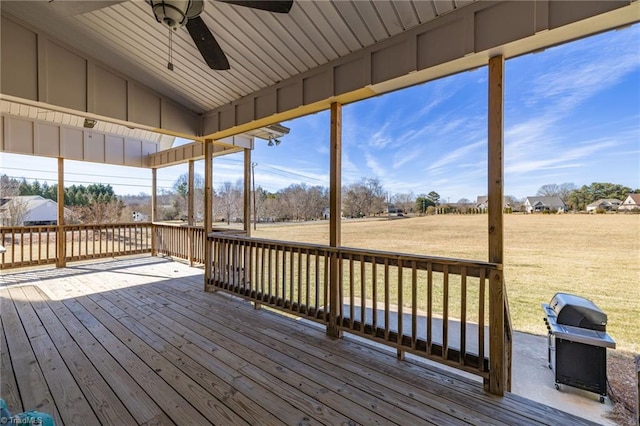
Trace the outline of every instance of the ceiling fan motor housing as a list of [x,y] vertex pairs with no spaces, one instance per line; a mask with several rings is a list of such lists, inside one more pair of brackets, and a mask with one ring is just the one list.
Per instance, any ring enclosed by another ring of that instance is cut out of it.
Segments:
[[157,21],[163,23],[172,29],[176,29],[185,25],[189,19],[197,16],[202,12],[204,5],[203,0],[147,0],[151,6],[155,17]]

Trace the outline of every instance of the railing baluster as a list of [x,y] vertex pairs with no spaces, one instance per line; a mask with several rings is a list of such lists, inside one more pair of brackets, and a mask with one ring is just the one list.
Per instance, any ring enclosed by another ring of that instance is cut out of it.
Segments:
[[316,251],[315,256],[315,281],[314,304],[315,312],[313,317],[318,318],[318,314],[320,301],[319,302],[320,292],[320,254]]
[[288,301],[288,304],[282,305],[291,309],[293,308],[294,296],[294,279],[295,263],[294,250],[292,247],[289,253],[289,293],[285,300]]
[[267,298],[268,303],[274,303],[271,299],[273,293],[272,289],[273,279],[272,271],[273,273],[272,264],[272,259],[273,255],[272,250],[272,245],[268,245],[268,300]]
[[443,311],[442,328],[443,350],[443,357],[446,361],[448,358],[448,346],[449,306],[449,280],[448,265],[445,264],[443,267]]
[[261,264],[260,266],[261,280],[260,284],[261,288],[261,297],[262,301],[265,301],[265,249],[265,245],[261,246]]
[[330,252],[325,250],[324,259],[324,277],[323,294],[324,298],[323,305],[323,310],[324,312],[323,319],[325,323],[329,321],[329,311],[328,307],[329,299],[329,286],[330,288],[329,279],[330,253]]
[[310,297],[310,258],[309,251],[305,250],[306,267],[305,278],[305,312],[308,316],[309,313]]
[[427,316],[426,339],[426,352],[429,356],[433,353],[432,349],[433,323],[432,325],[433,313],[433,265],[430,261],[427,264]]
[[366,317],[366,300],[367,302],[366,293],[366,286],[365,257],[362,253],[360,256],[360,276],[361,274],[360,281],[361,300],[360,323],[360,331],[363,332],[365,331]]
[[459,362],[462,366],[465,364],[466,348],[466,336],[467,302],[467,269],[464,265],[461,268],[461,308],[460,331],[460,353]]
[[479,306],[478,333],[478,355],[480,363],[479,368],[480,371],[485,371],[484,359],[485,353],[485,306],[486,276],[485,278],[486,270],[483,268],[480,269],[479,286]]
[[397,274],[398,299],[397,318],[397,337],[396,341],[397,347],[397,355],[400,360],[404,357],[404,352],[399,348],[402,346],[403,334],[404,329],[403,328],[403,264],[402,259],[398,259]]
[[377,279],[377,260],[373,255],[372,258],[372,308],[373,334],[375,337],[378,325],[378,320],[377,322],[378,317],[377,312],[378,312],[377,305],[377,288],[378,284]]
[[390,319],[389,314],[390,310],[389,305],[389,290],[390,286],[389,275],[389,259],[385,257],[384,262],[384,327],[385,325],[384,335],[385,341],[389,341],[390,324],[389,321]]
[[353,255],[349,255],[349,309],[350,315],[349,320],[350,328],[353,329],[354,327],[354,286],[354,262]]
[[23,227],[20,231],[20,248],[21,258],[21,262],[25,263],[24,248],[24,229]]
[[301,248],[298,248],[297,253],[297,257],[298,261],[297,268],[298,273],[297,278],[297,287],[296,285],[297,293],[296,297],[297,303],[296,312],[300,313],[301,305],[301,301],[303,281],[302,269],[303,257]]
[[340,327],[343,325],[344,317],[344,267],[343,256],[342,252],[338,250],[336,252],[338,268],[338,304],[339,320],[338,324]]
[[42,260],[42,254],[41,256],[42,248],[42,228],[38,227],[37,230],[38,235],[37,240],[38,255],[37,256],[37,263],[40,264]]
[[417,317],[418,319],[417,307],[418,303],[417,298],[417,284],[418,280],[417,273],[417,265],[415,260],[411,262],[412,274],[412,279],[411,290],[412,300],[411,304],[412,310],[412,334],[411,345],[412,349],[416,349],[416,345],[418,336],[417,333]]

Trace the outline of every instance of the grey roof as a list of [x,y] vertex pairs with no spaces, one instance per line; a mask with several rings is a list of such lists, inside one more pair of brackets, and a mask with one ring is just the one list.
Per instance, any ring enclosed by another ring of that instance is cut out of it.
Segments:
[[549,208],[557,208],[566,207],[565,203],[564,203],[560,197],[556,196],[533,196],[526,198],[525,203],[528,202],[532,206],[537,204],[542,205]]

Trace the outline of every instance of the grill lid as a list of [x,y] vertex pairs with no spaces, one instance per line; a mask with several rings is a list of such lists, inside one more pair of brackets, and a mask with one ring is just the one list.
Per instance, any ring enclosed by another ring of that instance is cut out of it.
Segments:
[[587,299],[575,295],[564,293],[556,293],[551,300],[549,305],[555,313],[557,323],[560,324],[600,331],[606,331],[607,315],[597,307],[594,303]]

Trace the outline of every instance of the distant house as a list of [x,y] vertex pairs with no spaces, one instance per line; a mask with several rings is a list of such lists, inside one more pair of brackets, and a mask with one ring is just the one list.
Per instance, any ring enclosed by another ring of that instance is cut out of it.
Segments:
[[547,197],[533,196],[535,197],[526,197],[524,204],[524,208],[527,213],[542,212],[548,211],[549,212],[563,212],[567,209],[565,204],[560,197],[555,196]]
[[[57,202],[38,196],[16,196],[14,197],[8,197],[0,199],[0,225],[5,226],[26,226],[57,225]],[[65,217],[73,213],[65,208]]]
[[636,209],[640,210],[640,194],[632,193],[634,194],[629,194],[625,200],[618,206],[618,210],[620,211],[629,210],[636,210]]
[[[479,209],[487,209],[488,207],[488,196],[477,196],[475,207]],[[514,206],[511,206],[509,198],[505,197],[503,197],[503,208],[511,208]]]
[[598,210],[611,211],[616,211],[622,203],[622,201],[617,199],[600,199],[586,206],[586,212],[594,212]]
[[132,213],[132,219],[135,223],[136,222],[148,221],[148,216],[140,212],[136,211],[135,211],[133,212]]

